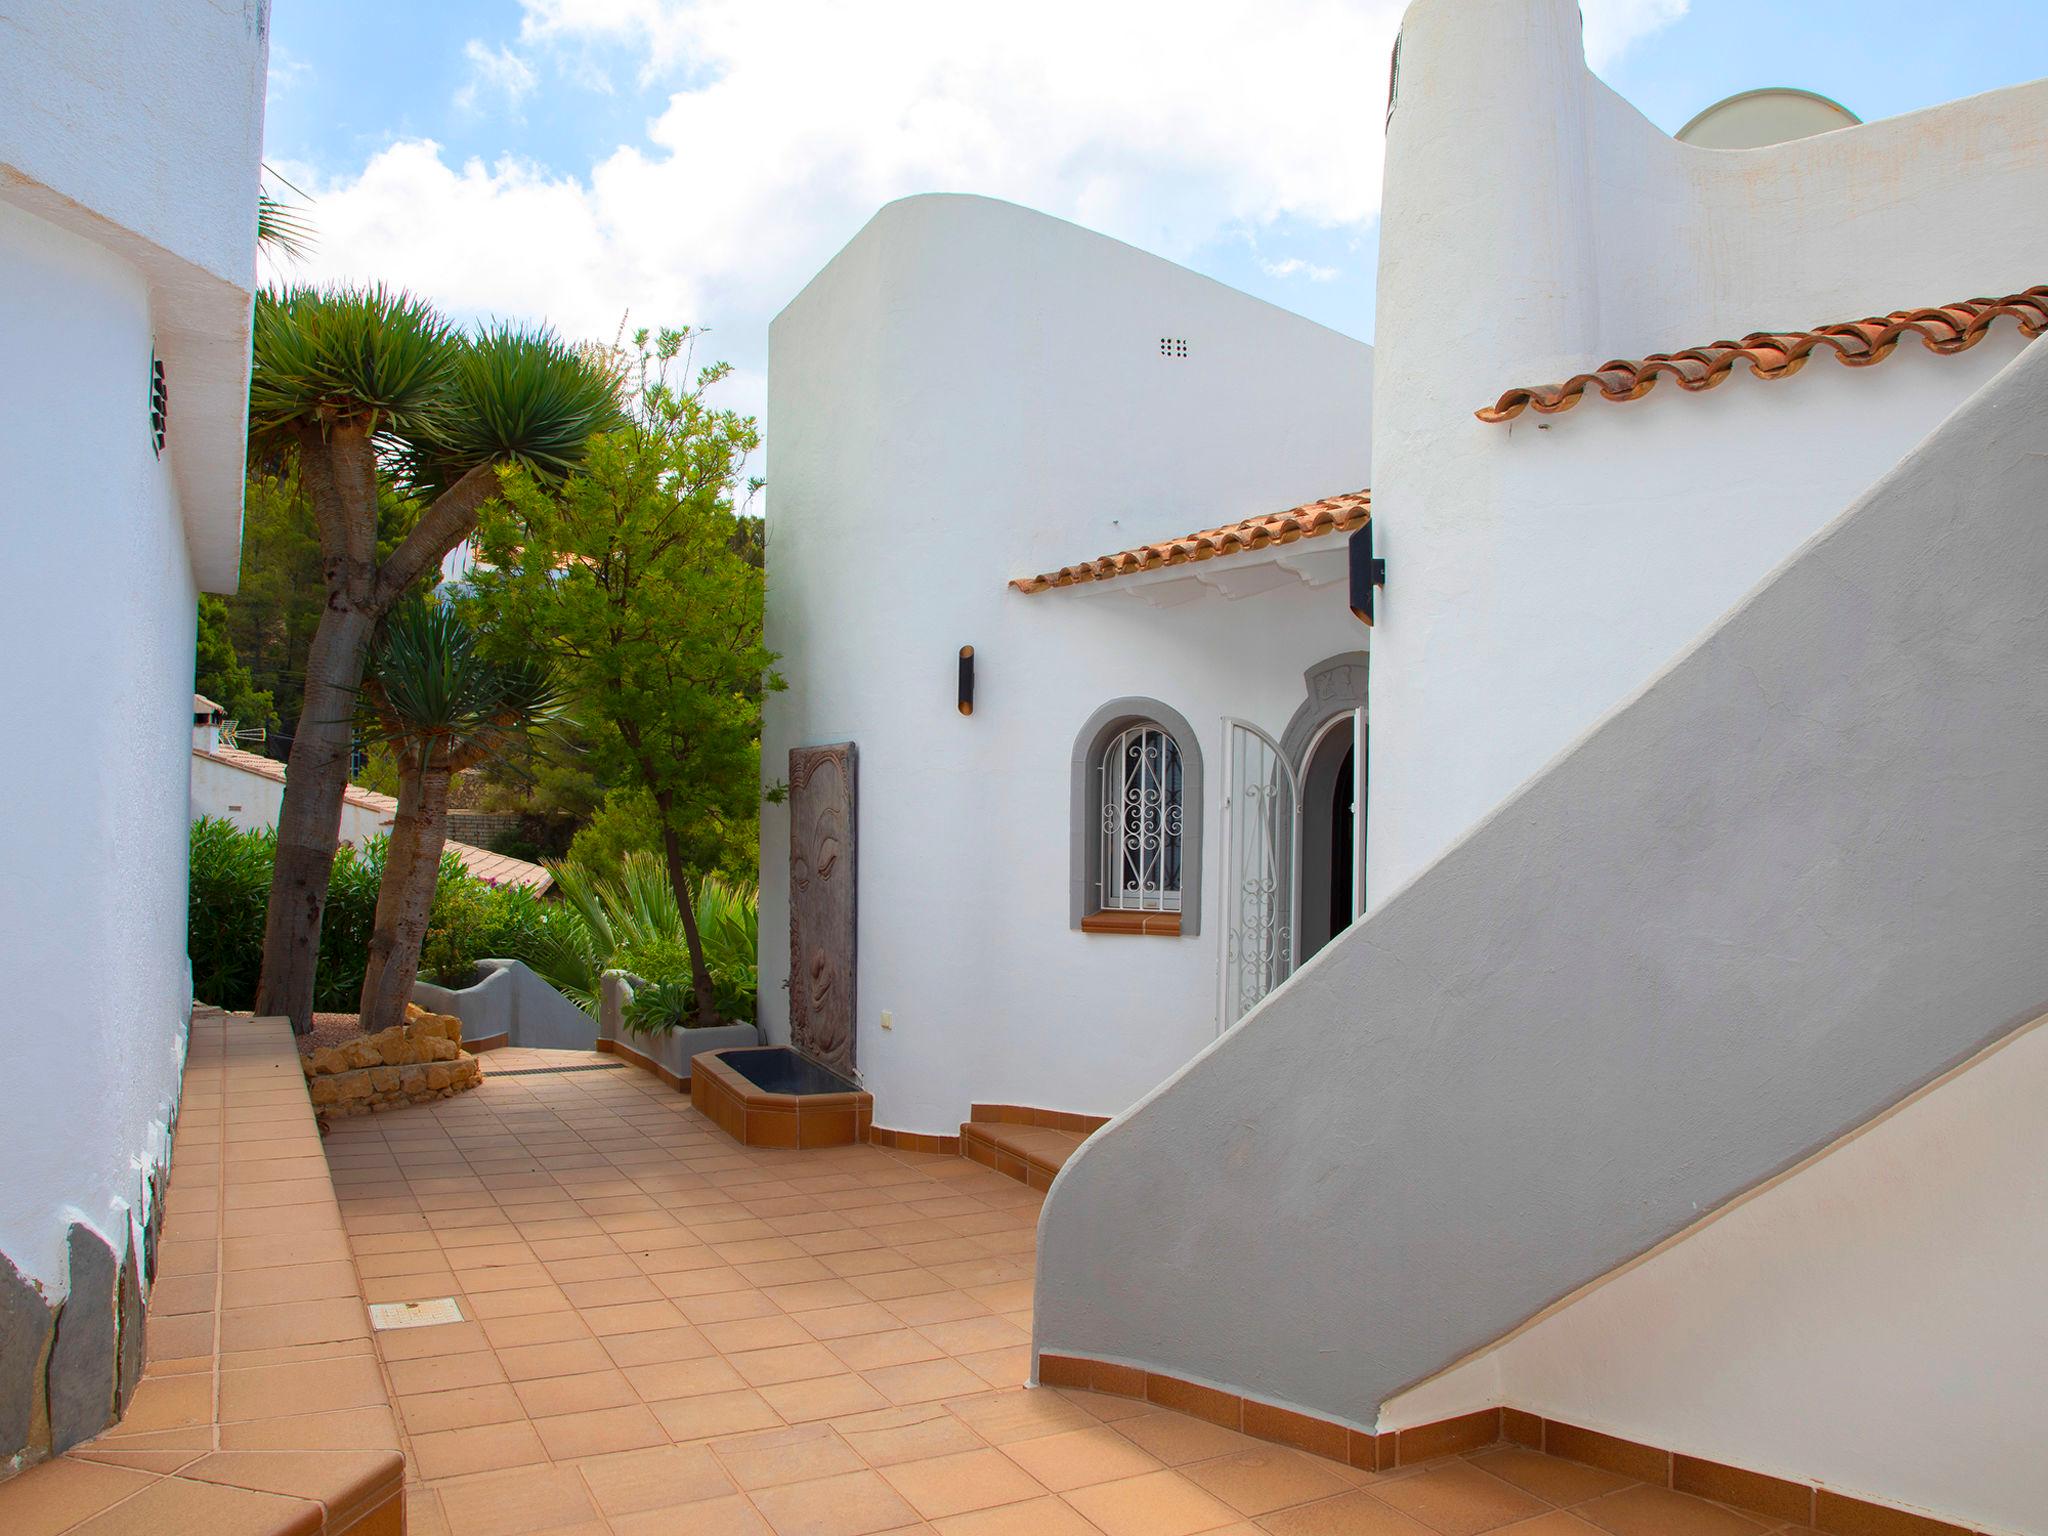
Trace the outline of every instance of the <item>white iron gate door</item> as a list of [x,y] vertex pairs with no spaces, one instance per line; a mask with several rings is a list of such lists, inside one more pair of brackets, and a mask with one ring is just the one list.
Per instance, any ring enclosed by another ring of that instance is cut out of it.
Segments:
[[1240,720],[1225,720],[1223,935],[1219,1020],[1227,1030],[1292,972],[1296,961],[1298,938],[1295,880],[1300,834],[1300,796],[1296,772],[1274,740],[1258,728]]

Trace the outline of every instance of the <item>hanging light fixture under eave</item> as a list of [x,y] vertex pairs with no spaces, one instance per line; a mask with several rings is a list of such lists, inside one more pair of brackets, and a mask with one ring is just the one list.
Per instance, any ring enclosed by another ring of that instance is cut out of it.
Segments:
[[967,645],[959,649],[958,676],[958,710],[964,716],[971,716],[974,708],[974,693],[975,679],[973,646]]
[[1386,561],[1374,555],[1372,543],[1372,524],[1368,522],[1349,536],[1349,603],[1354,616],[1369,627],[1374,623],[1375,589],[1385,586]]

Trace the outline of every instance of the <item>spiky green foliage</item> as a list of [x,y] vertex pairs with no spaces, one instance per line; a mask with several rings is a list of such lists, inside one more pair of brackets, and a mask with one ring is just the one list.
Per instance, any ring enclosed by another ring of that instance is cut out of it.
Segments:
[[[526,957],[528,965],[595,1018],[599,1010],[599,981],[606,970],[625,971],[648,985],[635,988],[636,1011],[627,1020],[633,1029],[663,1029],[696,1023],[694,988],[680,910],[659,858],[638,850],[625,856],[616,877],[600,877],[573,861],[551,866],[562,902]],[[757,988],[757,893],[752,886],[709,875],[699,881],[691,894],[720,1017],[750,1023],[755,1015]]]
[[368,666],[363,692],[362,730],[366,739],[391,749],[401,776],[410,768],[452,763],[458,770],[499,752],[511,738],[553,722],[563,714],[566,697],[552,668],[535,656],[496,661],[484,654],[471,627],[452,605],[416,598],[403,603],[387,617]]
[[265,446],[301,427],[362,424],[372,435],[396,445],[430,430],[451,404],[459,353],[458,335],[427,302],[379,284],[367,287],[265,289],[256,299],[249,418],[252,439]]
[[312,223],[300,209],[283,201],[267,191],[258,191],[256,240],[259,246],[296,259],[302,259],[310,254],[314,242]]
[[615,379],[551,332],[495,325],[464,341],[452,379],[449,405],[414,440],[409,461],[413,479],[423,487],[451,484],[476,463],[517,464],[544,480],[559,479],[579,463],[590,435],[617,427],[623,420]]

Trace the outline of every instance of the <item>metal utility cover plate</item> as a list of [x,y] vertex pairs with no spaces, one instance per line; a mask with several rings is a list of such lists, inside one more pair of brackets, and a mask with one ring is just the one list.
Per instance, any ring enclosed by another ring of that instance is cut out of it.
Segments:
[[371,1304],[368,1308],[373,1329],[381,1331],[456,1323],[463,1320],[457,1301],[450,1296],[421,1301]]

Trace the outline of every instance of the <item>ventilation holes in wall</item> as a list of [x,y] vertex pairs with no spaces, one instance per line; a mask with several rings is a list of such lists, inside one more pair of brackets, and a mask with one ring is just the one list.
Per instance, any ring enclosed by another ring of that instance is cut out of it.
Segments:
[[1162,357],[1185,358],[1188,354],[1188,341],[1184,338],[1161,337],[1159,341],[1159,352]]
[[151,437],[155,455],[160,458],[165,445],[167,422],[167,385],[163,362],[152,353],[150,373],[149,414]]

